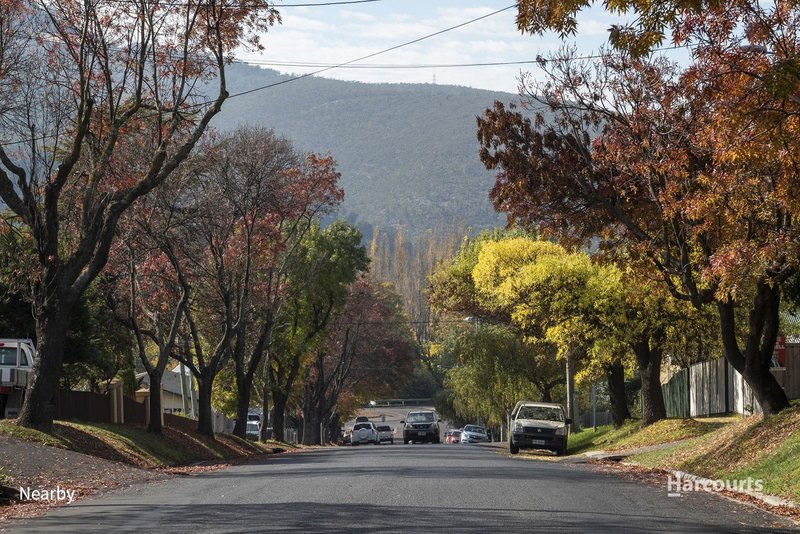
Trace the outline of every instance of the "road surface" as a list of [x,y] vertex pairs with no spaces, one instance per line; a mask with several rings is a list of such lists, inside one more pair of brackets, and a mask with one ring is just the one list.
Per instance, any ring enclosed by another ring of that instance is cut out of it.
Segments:
[[318,449],[292,454],[278,455],[258,463],[137,486],[53,510],[46,516],[10,525],[12,532],[189,532],[196,533],[280,531],[300,532],[395,531],[429,532],[434,531],[475,532],[518,531],[585,532],[766,532],[791,531],[793,524],[765,512],[703,492],[677,498],[667,497],[666,485],[645,484],[600,471],[592,466],[513,457],[486,446],[460,445],[395,445]]

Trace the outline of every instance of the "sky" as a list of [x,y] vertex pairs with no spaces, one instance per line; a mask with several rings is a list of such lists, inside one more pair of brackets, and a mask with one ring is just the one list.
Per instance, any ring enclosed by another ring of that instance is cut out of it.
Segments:
[[[363,4],[295,7],[290,4],[336,1],[332,0],[277,0],[275,4],[284,20],[263,37],[264,51],[256,53],[241,50],[236,54],[239,59],[290,74],[303,74],[331,65],[339,64],[399,45],[511,6],[513,0],[380,0]],[[545,57],[565,44],[553,35],[538,36],[524,35],[515,27],[516,8],[512,8],[482,20],[408,46],[355,63],[369,68],[337,68],[318,74],[323,77],[378,83],[431,83],[463,86],[516,93],[520,71],[536,72],[535,64],[494,66],[458,67],[441,66],[458,64],[533,61],[540,54]],[[579,15],[578,35],[566,42],[576,45],[580,54],[594,54],[608,39],[608,27],[618,19],[599,8],[592,8]],[[414,65],[438,65],[434,68],[373,68],[386,65],[407,66]],[[298,66],[309,63],[320,65],[313,67]]]

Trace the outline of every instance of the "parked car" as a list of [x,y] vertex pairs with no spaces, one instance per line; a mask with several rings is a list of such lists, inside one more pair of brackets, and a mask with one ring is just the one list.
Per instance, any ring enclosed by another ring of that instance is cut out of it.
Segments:
[[380,444],[378,432],[376,426],[371,422],[361,422],[354,425],[351,436],[351,445],[358,445],[362,443],[369,443]]
[[377,428],[380,443],[389,442],[390,444],[394,444],[394,434],[392,428],[388,425],[378,425]]
[[460,443],[483,443],[491,441],[485,429],[486,428],[475,425],[465,425],[460,436]]
[[455,429],[451,429],[446,432],[445,439],[445,443],[450,444],[458,444],[460,441],[461,430]]
[[512,454],[517,454],[520,449],[543,449],[550,450],[559,455],[566,454],[568,434],[568,426],[573,421],[565,416],[565,412],[562,406],[558,404],[527,401],[519,401],[511,414],[511,431],[509,437],[509,449]]
[[247,439],[258,440],[260,435],[260,431],[261,425],[258,420],[248,420],[246,427],[246,435]]
[[439,423],[442,420],[437,417],[435,412],[429,410],[409,411],[404,419],[399,422],[404,425],[403,432],[403,439],[404,443],[422,442],[441,443]]

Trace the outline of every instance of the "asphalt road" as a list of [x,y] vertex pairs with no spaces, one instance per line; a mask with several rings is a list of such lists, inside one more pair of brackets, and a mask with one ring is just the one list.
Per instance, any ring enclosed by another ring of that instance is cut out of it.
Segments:
[[457,531],[482,532],[509,531],[598,532],[774,532],[791,529],[791,523],[766,513],[704,492],[676,498],[667,497],[666,486],[630,481],[590,466],[512,457],[489,447],[464,445],[375,445],[311,450],[294,454],[278,455],[263,462],[138,486],[57,509],[45,516],[11,525],[11,532],[191,532],[198,533],[278,531],[313,532],[370,531]]

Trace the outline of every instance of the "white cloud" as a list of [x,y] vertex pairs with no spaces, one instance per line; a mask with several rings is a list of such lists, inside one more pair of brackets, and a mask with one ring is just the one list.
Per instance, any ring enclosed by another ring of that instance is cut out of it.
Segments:
[[[363,8],[295,8],[283,10],[284,24],[271,30],[263,41],[266,48],[260,59],[287,62],[341,63],[419,38],[500,9],[508,4],[486,0],[473,3],[466,0],[440,0],[443,5],[434,9],[424,0],[405,0],[401,3],[365,4]],[[521,35],[514,22],[515,11],[511,9],[488,18],[367,60],[367,64],[450,64],[527,61],[558,48],[562,44],[551,35],[541,36]],[[493,67],[419,69],[338,69],[326,72],[323,76],[369,82],[401,82],[430,83],[435,75],[438,84],[454,84],[516,92],[519,70],[536,70],[535,66],[508,65]],[[594,52],[607,38],[606,30],[611,19],[601,9],[588,11],[579,21],[579,53]],[[305,72],[313,69],[288,66],[278,69],[286,72]]]
[[375,15],[367,13],[349,10],[345,10],[341,12],[340,18],[344,19],[353,20],[364,22],[372,22],[378,19]]

